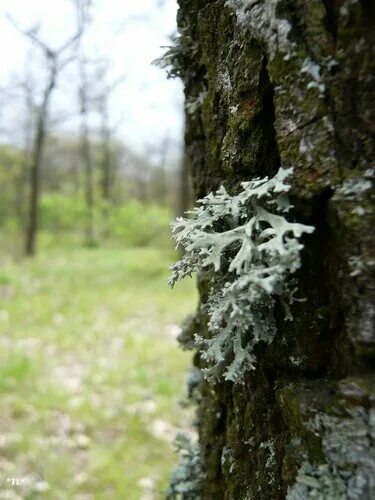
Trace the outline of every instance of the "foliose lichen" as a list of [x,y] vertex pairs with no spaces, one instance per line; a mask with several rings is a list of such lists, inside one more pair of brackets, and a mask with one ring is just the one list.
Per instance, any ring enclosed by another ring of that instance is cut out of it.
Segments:
[[287,500],[306,500],[310,499],[323,500],[347,500],[345,485],[334,467],[324,464],[318,466],[314,466],[307,462],[304,462],[299,471],[294,485],[288,489]]
[[202,469],[199,447],[197,443],[193,442],[190,436],[184,433],[179,433],[175,439],[176,450],[180,455],[180,460],[172,474],[166,496],[167,500],[200,500],[200,484],[204,477]]
[[234,11],[236,15],[238,24],[243,28],[248,29],[260,39],[266,40],[270,49],[270,57],[272,58],[277,51],[285,53],[287,59],[289,56],[294,44],[289,39],[289,34],[291,30],[291,26],[287,19],[282,19],[278,17],[278,0],[269,0],[266,2],[261,2],[254,0],[227,0],[226,5]]
[[340,479],[346,494],[344,497],[324,497],[328,498],[343,498],[351,500],[355,500],[375,497],[375,480],[374,476],[375,464],[375,451],[372,444],[375,428],[375,412],[372,408],[368,410],[362,407],[346,408],[346,415],[337,416],[318,413],[313,420],[309,422],[310,428],[319,435],[323,435],[322,442],[326,458],[332,470],[336,471],[335,475]]
[[301,266],[300,253],[303,247],[300,239],[303,234],[313,232],[313,227],[288,221],[284,215],[292,207],[286,194],[291,187],[284,181],[293,173],[291,169],[280,169],[272,179],[264,178],[242,183],[242,191],[232,197],[222,185],[215,194],[211,193],[199,202],[199,206],[189,213],[191,218],[178,218],[172,225],[173,237],[178,247],[182,247],[185,253],[181,260],[172,266],[172,273],[169,283],[172,288],[177,281],[196,272],[203,274],[212,283],[211,290],[206,306],[209,318],[208,327],[212,338],[195,337],[195,346],[201,350],[203,358],[208,361],[208,367],[203,370],[207,381],[214,382],[223,378],[236,383],[242,382],[246,372],[255,368],[256,360],[253,350],[258,343],[271,343],[275,337],[276,329],[273,312],[277,297],[284,307],[287,319],[292,319],[289,306],[295,299],[296,286],[291,276]]
[[187,33],[186,29],[180,29],[180,33],[176,34],[171,37],[172,45],[160,47],[166,50],[163,55],[153,61],[154,65],[166,70],[167,74],[167,78],[183,78],[190,70],[191,62],[197,55],[197,45],[191,39]]

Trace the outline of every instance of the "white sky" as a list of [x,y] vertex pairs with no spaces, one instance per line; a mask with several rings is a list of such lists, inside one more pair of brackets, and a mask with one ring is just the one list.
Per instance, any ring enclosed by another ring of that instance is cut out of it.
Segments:
[[[150,63],[164,52],[159,46],[170,44],[169,36],[176,30],[176,0],[94,0],[93,22],[87,35],[86,47],[89,58],[103,57],[109,58],[111,66],[110,77],[111,82],[125,74],[127,78],[112,96],[110,104],[113,123],[121,123],[117,132],[119,139],[139,150],[160,143],[167,135],[177,147],[181,142],[183,121],[182,112],[182,87],[179,81],[166,79],[165,72]],[[50,44],[57,46],[73,33],[75,25],[74,11],[70,0],[0,0],[0,41],[1,45],[0,87],[4,88],[17,77],[22,78],[26,67],[39,81],[43,74],[37,60],[31,62],[27,51],[30,44],[12,25],[6,17],[8,13],[23,28],[27,29],[39,23],[41,27],[40,36]],[[55,93],[51,108],[52,118],[62,113],[70,114],[77,109],[74,62],[61,77],[59,90]],[[3,95],[1,102],[0,128],[7,131],[1,134],[2,140],[18,140],[17,127],[22,120],[22,107]],[[64,123],[59,129],[74,131],[77,123],[74,119]]]

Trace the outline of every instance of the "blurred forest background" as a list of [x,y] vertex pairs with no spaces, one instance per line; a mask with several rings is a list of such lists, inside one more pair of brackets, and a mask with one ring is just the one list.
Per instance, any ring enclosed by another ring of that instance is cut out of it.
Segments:
[[[95,15],[100,18],[100,11],[91,0],[66,0],[68,17],[49,40],[41,18],[33,23],[18,20],[9,9],[5,9],[3,23],[23,43],[18,52],[25,52],[21,69],[12,67],[3,75],[0,99],[2,113],[0,159],[2,194],[0,201],[0,225],[8,240],[17,243],[15,248],[29,255],[36,253],[38,239],[48,236],[50,240],[63,239],[77,243],[82,237],[87,245],[95,245],[110,238],[128,245],[143,245],[167,239],[165,230],[171,213],[186,209],[188,184],[185,178],[181,156],[181,90],[178,82],[160,85],[161,69],[151,67],[152,56],[160,55],[161,49],[157,41],[168,43],[167,33],[158,33],[160,40],[148,40],[153,50],[144,50],[143,61],[133,74],[133,61],[122,60],[118,47],[121,43],[121,35],[136,28],[138,35],[131,48],[136,57],[142,57],[142,52],[136,53],[138,41],[147,31],[153,14],[171,18],[176,9],[174,2],[143,2],[154,5],[154,9],[137,9],[112,25],[112,37],[107,33],[111,42],[105,47],[93,41],[98,35]],[[112,59],[111,52],[114,42],[116,58]],[[164,28],[155,24],[154,30]],[[123,36],[123,44],[130,41]],[[130,6],[125,1],[123,10]],[[103,8],[104,2],[96,2]]]
[[174,457],[171,443],[177,427],[189,423],[178,403],[189,359],[174,344],[183,317],[194,308],[195,292],[191,283],[183,284],[172,297],[165,285],[169,264],[174,258],[169,235],[169,220],[187,209],[191,194],[182,155],[182,92],[179,81],[168,80],[162,70],[150,63],[160,56],[175,30],[176,4],[174,0],[112,1],[97,0],[19,1],[11,3],[0,0],[0,13],[3,53],[0,80],[0,390],[3,411],[0,426],[0,498],[109,498],[145,499],[162,498]]

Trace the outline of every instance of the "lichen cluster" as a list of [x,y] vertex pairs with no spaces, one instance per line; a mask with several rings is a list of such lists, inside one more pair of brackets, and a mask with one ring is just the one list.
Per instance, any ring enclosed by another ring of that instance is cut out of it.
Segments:
[[289,39],[289,34],[291,30],[291,24],[285,19],[278,18],[279,0],[269,0],[266,2],[260,2],[249,0],[227,0],[226,5],[234,11],[236,15],[238,24],[244,28],[251,31],[252,35],[256,35],[260,39],[267,40],[270,51],[270,56],[273,57],[276,51],[280,51],[284,53],[288,54],[293,47],[293,43]]
[[375,479],[374,475],[375,465],[375,451],[372,438],[375,428],[375,414],[374,409],[366,409],[362,407],[353,408],[347,408],[344,415],[337,416],[325,414],[317,414],[313,421],[309,422],[311,429],[316,433],[323,435],[322,442],[326,459],[332,470],[336,471],[337,480],[335,482],[336,487],[340,478],[342,489],[346,494],[345,499],[373,498],[375,493]]
[[166,496],[168,500],[176,499],[193,500],[198,500],[201,498],[200,493],[200,483],[204,477],[203,475],[199,450],[197,443],[193,442],[191,438],[186,434],[180,432],[175,439],[175,443],[176,449],[180,456],[180,460],[172,474]]
[[172,275],[169,282],[170,286],[194,272],[203,273],[212,284],[211,291],[206,307],[209,317],[208,327],[211,334],[210,339],[195,335],[195,346],[199,348],[209,365],[203,370],[207,380],[213,382],[224,379],[237,383],[243,381],[245,372],[255,368],[256,360],[253,349],[260,342],[271,343],[276,333],[273,311],[277,297],[285,309],[287,318],[291,319],[289,304],[295,300],[295,289],[291,276],[300,266],[300,253],[303,247],[300,239],[302,235],[314,231],[313,227],[288,221],[284,215],[292,208],[286,194],[291,187],[285,181],[292,173],[293,169],[280,169],[274,178],[257,179],[242,183],[242,191],[232,197],[223,186],[214,194],[210,194],[198,202],[199,206],[190,213],[190,218],[178,218],[172,225],[173,239],[185,252],[183,258],[172,267]]
[[307,462],[302,464],[302,465],[298,473],[295,484],[288,489],[287,500],[306,500],[310,499],[323,500],[327,499],[334,500],[345,500],[348,498],[346,494],[345,484],[338,474],[335,468],[324,464],[318,466],[314,466]]
[[167,78],[183,78],[189,70],[192,61],[197,56],[197,45],[193,43],[185,30],[181,29],[179,34],[173,35],[171,38],[171,45],[161,47],[166,50],[163,55],[153,61],[153,64],[167,71]]

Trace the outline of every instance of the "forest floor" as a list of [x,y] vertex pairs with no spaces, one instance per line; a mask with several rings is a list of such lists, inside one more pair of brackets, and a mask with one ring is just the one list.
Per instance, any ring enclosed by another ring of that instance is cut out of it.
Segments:
[[182,319],[194,310],[196,298],[193,281],[182,282],[172,293],[167,286],[168,264],[173,258],[170,252],[151,248],[135,249],[81,249],[43,251],[33,260],[1,262],[0,271],[0,499],[76,499],[147,500],[163,498],[171,467],[177,460],[171,444],[177,428],[190,425],[191,414],[179,404],[185,396],[184,385],[191,355],[180,350],[175,340]]

